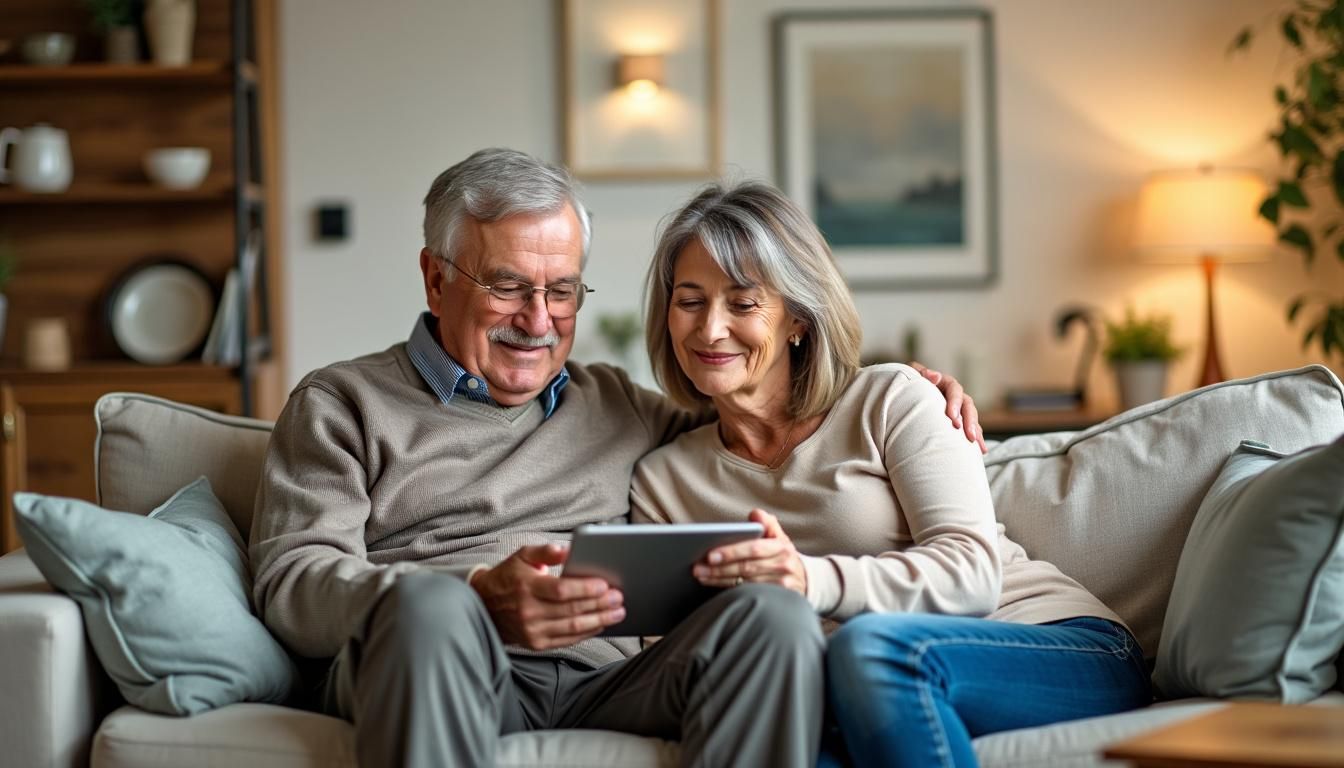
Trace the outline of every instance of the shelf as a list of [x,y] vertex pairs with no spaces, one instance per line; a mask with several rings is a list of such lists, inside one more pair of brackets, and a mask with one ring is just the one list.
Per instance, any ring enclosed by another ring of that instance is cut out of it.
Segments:
[[151,377],[158,380],[201,381],[231,380],[237,378],[237,369],[233,367],[206,365],[199,362],[187,362],[170,365],[146,365],[127,360],[110,360],[106,361],[79,361],[70,368],[58,371],[41,371],[12,366],[12,362],[0,367],[0,379],[17,384],[40,384],[87,383],[92,381],[111,386],[124,382],[140,381]]
[[[164,67],[148,63],[121,65],[102,63],[80,63],[59,67],[50,67],[27,65],[0,65],[0,85],[39,86],[58,84],[103,83],[156,85],[189,84],[229,84],[232,80],[231,64],[226,61],[197,61],[182,67]],[[244,80],[255,82],[257,68],[247,61],[242,68]]]
[[[233,199],[233,187],[226,183],[218,182],[187,190],[177,190],[158,187],[147,182],[137,183],[96,183],[74,184],[64,193],[37,193],[11,189],[0,189],[0,206],[21,205],[123,204],[152,203],[230,203]],[[246,197],[249,202],[257,202],[263,198],[262,190],[256,185],[249,184],[246,191]]]

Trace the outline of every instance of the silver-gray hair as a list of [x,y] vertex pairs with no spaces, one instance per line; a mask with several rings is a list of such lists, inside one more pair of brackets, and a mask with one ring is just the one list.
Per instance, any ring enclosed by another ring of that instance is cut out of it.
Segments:
[[[441,258],[456,258],[457,241],[466,216],[486,224],[519,214],[547,214],[560,212],[566,204],[572,207],[580,223],[582,234],[582,266],[586,266],[591,240],[591,220],[588,212],[578,196],[575,182],[566,170],[519,151],[501,148],[491,148],[478,151],[444,171],[434,180],[425,198],[424,236],[426,248]],[[451,270],[448,279],[455,275],[456,270]]]
[[681,369],[669,336],[667,315],[673,287],[676,261],[685,248],[697,240],[730,278],[740,285],[762,285],[781,294],[788,312],[806,326],[799,346],[789,346],[793,379],[789,410],[796,419],[822,414],[834,404],[859,368],[861,333],[860,321],[849,291],[827,243],[809,217],[782,193],[767,184],[748,182],[729,188],[716,184],[705,188],[672,217],[661,233],[646,280],[646,344],[656,379],[673,400],[687,407],[699,407],[708,401]]

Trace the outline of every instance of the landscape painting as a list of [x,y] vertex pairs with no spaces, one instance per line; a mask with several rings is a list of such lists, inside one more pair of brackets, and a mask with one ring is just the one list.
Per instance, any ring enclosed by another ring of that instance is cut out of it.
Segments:
[[785,192],[809,211],[831,245],[851,283],[857,287],[963,287],[989,284],[996,275],[995,226],[988,16],[980,11],[958,12],[887,12],[860,15],[794,14],[781,17],[776,26],[779,172]]

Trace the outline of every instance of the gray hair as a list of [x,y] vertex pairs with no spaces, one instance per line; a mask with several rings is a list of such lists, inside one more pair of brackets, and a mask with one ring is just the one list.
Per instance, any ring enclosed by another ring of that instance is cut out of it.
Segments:
[[744,285],[762,285],[781,294],[788,312],[806,326],[800,346],[788,346],[793,380],[789,408],[794,418],[807,418],[824,412],[834,404],[859,368],[861,330],[857,310],[828,245],[809,217],[779,191],[764,183],[748,182],[729,188],[716,184],[705,188],[673,216],[660,235],[646,281],[646,344],[656,379],[673,400],[687,407],[699,407],[708,401],[681,369],[669,337],[667,314],[673,288],[676,260],[686,247],[697,240],[732,281]]
[[589,214],[578,196],[575,182],[567,171],[519,151],[501,148],[491,148],[478,151],[441,173],[433,182],[424,200],[425,211],[424,226],[425,247],[441,258],[455,258],[458,237],[466,217],[488,223],[519,214],[542,214],[559,213],[567,204],[573,208],[582,229],[582,251],[581,268],[586,265],[591,239],[591,222]]

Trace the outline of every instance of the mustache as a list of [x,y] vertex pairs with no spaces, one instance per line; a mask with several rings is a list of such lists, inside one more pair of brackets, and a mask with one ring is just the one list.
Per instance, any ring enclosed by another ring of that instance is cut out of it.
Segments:
[[491,327],[487,332],[487,339],[492,342],[500,342],[517,346],[533,348],[538,347],[554,347],[560,342],[557,334],[551,333],[538,337],[531,336],[512,326]]

